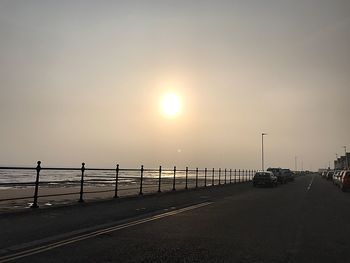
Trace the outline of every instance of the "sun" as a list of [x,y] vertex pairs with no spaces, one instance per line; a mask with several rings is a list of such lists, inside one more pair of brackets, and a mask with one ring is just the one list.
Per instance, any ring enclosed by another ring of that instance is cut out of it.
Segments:
[[161,101],[161,110],[165,117],[174,117],[178,115],[180,111],[181,107],[181,103],[179,97],[174,93],[168,93],[164,95]]

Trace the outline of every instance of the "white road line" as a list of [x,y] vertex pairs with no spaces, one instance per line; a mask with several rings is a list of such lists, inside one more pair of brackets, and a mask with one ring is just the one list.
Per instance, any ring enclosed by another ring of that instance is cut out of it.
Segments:
[[134,226],[149,222],[171,216],[188,211],[192,210],[212,204],[212,202],[206,202],[168,212],[146,218],[123,224],[94,231],[90,233],[80,235],[70,238],[56,242],[30,249],[19,252],[6,256],[0,257],[0,263],[12,261],[21,258],[40,253],[56,248],[87,239],[108,233],[113,232]]
[[313,176],[311,180],[309,186],[308,184],[307,191],[309,191],[310,190],[314,180],[315,176]]

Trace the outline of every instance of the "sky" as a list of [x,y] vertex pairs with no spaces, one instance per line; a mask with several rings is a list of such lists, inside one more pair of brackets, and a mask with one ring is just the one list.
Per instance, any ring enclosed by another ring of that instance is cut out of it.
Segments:
[[[265,166],[295,168],[295,156],[298,168],[315,170],[332,164],[336,154],[344,154],[344,146],[350,147],[350,0],[234,0],[230,1],[208,0],[174,0],[66,1],[0,0],[0,165],[33,165],[40,159],[43,166],[79,166],[83,160],[90,167],[114,167],[117,162],[124,168],[175,166],[181,167],[261,169],[261,133],[268,133],[264,138]],[[181,104],[180,112],[172,118],[164,116],[160,107],[161,97],[170,92],[177,94]]]

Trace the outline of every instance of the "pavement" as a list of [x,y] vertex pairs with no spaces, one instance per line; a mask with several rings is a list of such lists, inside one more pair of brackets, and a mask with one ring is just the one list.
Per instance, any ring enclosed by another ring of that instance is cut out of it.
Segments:
[[180,191],[134,198],[107,201],[0,215],[0,263],[5,262],[309,262],[349,262],[350,250],[350,193],[344,193],[327,181],[316,175],[300,176],[293,182],[273,188],[259,187],[255,188],[249,183],[226,185],[187,191]]

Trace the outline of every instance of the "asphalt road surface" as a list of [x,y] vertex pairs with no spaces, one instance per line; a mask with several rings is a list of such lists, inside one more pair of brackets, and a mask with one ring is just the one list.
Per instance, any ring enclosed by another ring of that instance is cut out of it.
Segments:
[[114,201],[4,215],[0,216],[0,262],[308,262],[350,262],[350,193],[344,193],[327,181],[316,175],[309,175],[298,178],[293,182],[273,188],[253,188],[250,183],[221,186],[214,188],[152,196],[135,199]]

